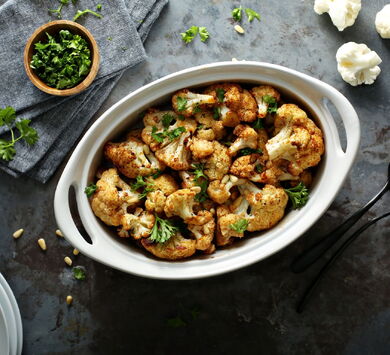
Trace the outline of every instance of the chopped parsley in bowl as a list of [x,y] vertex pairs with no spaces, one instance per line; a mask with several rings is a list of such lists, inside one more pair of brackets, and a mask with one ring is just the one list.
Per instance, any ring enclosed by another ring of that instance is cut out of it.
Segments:
[[47,42],[40,41],[34,44],[34,53],[30,62],[30,66],[41,80],[48,86],[58,89],[68,89],[74,87],[84,80],[90,71],[92,62],[91,57],[91,52],[88,43],[83,37],[68,30],[64,29],[59,31],[57,35],[51,35],[47,32],[45,33],[47,37]]

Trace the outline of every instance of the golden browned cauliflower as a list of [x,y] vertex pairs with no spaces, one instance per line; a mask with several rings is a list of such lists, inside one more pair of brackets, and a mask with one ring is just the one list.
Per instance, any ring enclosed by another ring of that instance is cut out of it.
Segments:
[[141,239],[141,243],[144,248],[157,257],[162,259],[173,260],[177,260],[190,257],[196,252],[196,240],[184,238],[180,232],[176,232],[169,240],[164,243],[155,243],[147,239]]
[[266,182],[263,173],[266,169],[266,161],[263,155],[258,153],[254,153],[237,158],[233,163],[230,169],[230,173],[241,178],[245,178],[255,182]]
[[182,180],[181,187],[184,189],[189,189],[193,187],[197,186],[194,174],[190,173],[186,171],[181,171],[180,170],[179,175]]
[[106,224],[112,226],[120,226],[123,222],[123,218],[129,209],[135,208],[140,202],[140,195],[137,193],[132,191],[129,185],[124,182],[119,176],[117,171],[114,167],[103,172],[100,179],[96,182],[97,189],[91,199],[91,206],[94,214],[102,220]]
[[287,172],[296,177],[307,168],[314,166],[318,164],[324,151],[324,144],[321,130],[307,117],[306,113],[297,106],[293,104],[285,104],[278,109],[275,120],[275,136],[270,139],[266,145],[270,160],[274,161],[278,159],[283,159],[289,161]]
[[163,213],[166,200],[167,196],[173,193],[179,189],[179,187],[175,180],[172,176],[167,174],[164,174],[153,180],[154,183],[153,186],[154,191],[148,193],[146,198],[145,205],[146,209],[151,212]]
[[207,141],[220,140],[225,136],[226,132],[224,126],[221,121],[214,119],[212,112],[203,111],[195,114],[195,118],[198,123],[198,125],[195,136],[200,139],[209,140]]
[[193,225],[189,224],[188,229],[192,232],[196,239],[196,249],[199,250],[206,251],[210,252],[212,248],[212,244],[214,237],[215,226],[215,222],[214,218],[202,225]]
[[130,178],[135,178],[138,176],[147,176],[165,168],[165,165],[157,159],[149,147],[137,138],[130,136],[125,142],[115,143],[110,142],[105,145],[104,152],[106,158],[112,162],[122,174]]
[[225,203],[231,196],[231,191],[230,191],[233,187],[243,183],[247,180],[240,179],[233,175],[226,175],[220,180],[215,180],[210,183],[207,189],[208,196],[214,201],[219,204]]
[[266,85],[263,86],[260,86],[252,88],[251,92],[257,103],[258,108],[257,113],[258,117],[260,118],[264,118],[267,114],[270,102],[273,98],[276,102],[280,102],[280,96],[279,92],[274,89],[273,87]]
[[215,104],[215,98],[210,95],[200,94],[192,92],[187,89],[183,89],[174,94],[172,98],[172,106],[175,112],[182,115],[186,117],[190,117],[199,110],[206,108],[210,105]]
[[155,220],[155,218],[153,214],[140,208],[136,208],[133,214],[127,213],[123,215],[122,222],[122,227],[118,229],[118,236],[126,238],[131,236],[135,239],[145,238],[149,236],[153,227]]
[[258,145],[258,135],[254,129],[247,125],[240,124],[235,127],[233,134],[237,136],[237,137],[231,145],[228,150],[229,156],[234,156],[240,149],[247,148],[256,149]]
[[231,164],[231,158],[228,153],[228,148],[216,141],[214,141],[214,150],[212,154],[208,157],[200,161],[205,164],[204,172],[211,181],[213,180],[222,179],[224,175],[228,172]]
[[178,216],[183,219],[185,223],[190,224],[198,225],[202,225],[206,223],[213,218],[211,212],[202,210],[197,213],[194,212],[194,207],[200,204],[195,201],[195,195],[201,192],[201,188],[198,185],[189,189],[181,189],[168,196],[164,209],[164,211],[167,217]]
[[193,158],[197,160],[204,158],[212,154],[214,150],[214,147],[213,142],[211,142],[207,140],[194,137],[191,142],[190,149],[192,153]]

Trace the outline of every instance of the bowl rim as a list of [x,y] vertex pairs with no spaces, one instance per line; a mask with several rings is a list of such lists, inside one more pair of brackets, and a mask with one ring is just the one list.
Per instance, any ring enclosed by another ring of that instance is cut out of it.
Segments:
[[[57,185],[54,201],[55,216],[59,227],[67,240],[84,254],[108,266],[139,276],[158,279],[193,279],[214,276],[235,270],[257,262],[277,252],[297,239],[319,219],[333,201],[341,187],[352,165],[358,151],[360,139],[360,126],[357,114],[353,107],[341,93],[331,86],[310,76],[282,66],[266,63],[265,62],[221,62],[197,66],[174,73],[157,80],[131,93],[107,110],[90,128],[79,143],[68,162]],[[148,101],[150,107],[155,99],[182,88],[191,86],[187,82],[192,82],[194,86],[213,82],[233,80],[235,73],[240,76],[237,81],[276,84],[278,80],[289,80],[289,85],[300,93],[306,85],[307,91],[305,99],[308,107],[315,112],[322,126],[326,145],[326,150],[321,177],[312,192],[311,198],[306,206],[300,210],[291,212],[277,225],[259,237],[247,238],[250,250],[246,244],[235,250],[219,250],[220,256],[211,255],[207,260],[197,259],[174,262],[147,258],[139,251],[130,251],[108,236],[97,220],[83,191],[85,186],[89,183],[89,170],[103,144],[116,129],[120,130],[121,125],[127,127],[136,120],[137,109],[142,106],[142,100]],[[82,223],[92,240],[92,244],[87,243],[80,234],[73,221],[69,208],[68,193],[71,186],[75,189],[77,206]],[[338,132],[333,117],[325,105],[324,98],[330,99],[338,109],[346,130],[348,144],[345,153],[341,147]],[[258,79],[271,74],[272,80]],[[324,169],[331,164],[337,168]]]
[[[98,46],[96,41],[91,33],[87,28],[76,22],[68,20],[56,20],[44,24],[36,29],[29,38],[25,45],[23,57],[25,71],[30,80],[37,88],[46,93],[57,96],[69,96],[77,94],[88,88],[94,80],[98,72],[100,63],[100,58]],[[45,31],[58,26],[64,26],[64,29],[72,29],[77,28],[87,40],[91,47],[92,62],[90,70],[88,74],[80,83],[73,87],[68,89],[57,89],[49,86],[43,82],[29,65],[31,59],[30,50],[31,48],[36,42],[37,37]]]

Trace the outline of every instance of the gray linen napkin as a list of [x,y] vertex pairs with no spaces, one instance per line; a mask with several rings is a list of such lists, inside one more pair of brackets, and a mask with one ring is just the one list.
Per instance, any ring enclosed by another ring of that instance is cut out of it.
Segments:
[[[118,0],[102,1],[101,20],[89,14],[78,21],[88,28],[96,39],[100,50],[101,64],[97,77],[89,89],[76,96],[65,98],[54,97],[46,94],[35,88],[25,74],[22,61],[24,46],[28,38],[37,27],[56,18],[48,14],[47,9],[58,6],[57,2],[45,0],[26,1],[22,0],[9,0],[0,7],[0,65],[0,107],[11,106],[17,110],[17,116],[33,120],[31,126],[37,130],[40,136],[39,141],[32,147],[17,142],[17,154],[12,162],[6,163],[0,160],[0,168],[14,176],[25,174],[45,183],[52,175],[90,120],[102,104],[120,78],[124,70],[139,63],[146,58],[142,43],[146,39],[150,29],[168,0]],[[63,6],[62,19],[72,19],[77,10],[88,8],[95,10],[97,1],[89,0],[78,0],[75,5]]]

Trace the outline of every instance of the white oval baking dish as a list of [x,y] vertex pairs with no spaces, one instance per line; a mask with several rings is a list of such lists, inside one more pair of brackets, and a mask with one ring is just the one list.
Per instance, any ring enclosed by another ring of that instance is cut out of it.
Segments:
[[[162,279],[188,279],[206,277],[223,273],[243,267],[263,259],[280,250],[295,240],[316,222],[327,209],[340,189],[352,165],[358,150],[360,138],[360,127],[358,117],[354,109],[347,99],[337,90],[325,83],[309,76],[281,66],[266,63],[252,62],[221,62],[188,69],[166,76],[143,87],[130,94],[109,109],[94,123],[81,140],[68,162],[59,181],[55,194],[54,205],[56,219],[59,227],[68,241],[83,254],[95,260],[112,267],[139,276]],[[250,83],[268,83],[282,89],[283,93],[294,95],[302,100],[315,116],[324,134],[325,140],[325,154],[318,170],[309,201],[302,209],[289,212],[278,225],[268,231],[259,233],[236,244],[208,256],[201,256],[178,262],[170,262],[159,260],[115,236],[93,213],[83,189],[93,178],[102,156],[102,148],[105,143],[136,122],[138,114],[149,107],[164,101],[174,92],[182,88],[200,86],[219,81],[238,81]],[[78,210],[83,226],[91,238],[92,244],[88,243],[79,232],[72,218],[68,198],[70,186],[74,186]],[[326,99],[330,100],[338,110],[346,130],[347,146],[345,153],[341,147],[339,136],[335,122],[325,103]]]

